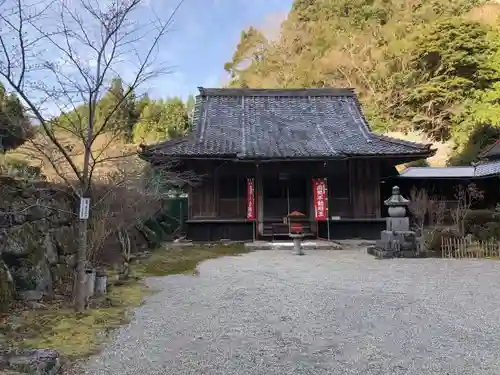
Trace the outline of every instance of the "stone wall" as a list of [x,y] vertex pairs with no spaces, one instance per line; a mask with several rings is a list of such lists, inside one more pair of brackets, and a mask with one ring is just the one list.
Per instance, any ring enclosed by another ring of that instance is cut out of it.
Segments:
[[[36,300],[44,294],[49,296],[55,294],[70,295],[77,251],[76,215],[77,199],[68,187],[43,181],[32,181],[0,175],[0,308],[17,297],[27,300]],[[136,210],[132,209],[128,211],[122,202],[143,202],[136,192],[125,189],[115,189],[112,197],[106,194],[110,187],[98,185],[93,187],[92,191],[96,201],[101,201],[99,197],[108,196],[106,211],[100,212],[90,222],[89,240],[103,234],[101,230],[103,226],[107,229],[117,227],[113,219],[121,215],[127,215],[134,224],[139,219],[145,221],[145,225],[130,227],[129,232],[132,252],[140,251],[150,247],[158,246],[160,240],[167,240],[147,226],[147,218],[155,218],[163,212],[161,202],[155,202],[139,213],[146,217],[135,218]],[[107,230],[104,238],[98,237],[99,250],[89,252],[89,259],[94,266],[116,264],[122,260],[121,248],[116,234]],[[160,220],[157,224],[166,234],[170,228],[168,220],[164,223]]]
[[16,296],[22,296],[27,299],[34,298],[38,295],[54,293],[54,288],[62,286],[65,277],[71,274],[76,246],[76,236],[73,229],[75,206],[75,198],[66,187],[52,184],[42,181],[29,181],[10,177],[0,176],[0,306],[4,306]]

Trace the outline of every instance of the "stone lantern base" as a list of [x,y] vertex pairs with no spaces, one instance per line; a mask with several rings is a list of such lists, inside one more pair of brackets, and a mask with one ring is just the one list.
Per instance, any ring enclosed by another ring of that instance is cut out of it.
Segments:
[[379,258],[395,258],[393,257],[410,258],[423,257],[424,255],[420,248],[415,232],[411,231],[393,231],[385,230],[381,232],[381,239],[377,241],[375,245],[368,248],[368,253]]

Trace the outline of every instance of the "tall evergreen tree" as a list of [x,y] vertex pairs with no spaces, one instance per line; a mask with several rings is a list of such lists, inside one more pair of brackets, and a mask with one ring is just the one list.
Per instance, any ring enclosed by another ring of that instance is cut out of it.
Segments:
[[26,115],[23,107],[17,96],[14,94],[8,94],[2,84],[0,82],[0,153],[3,153],[11,149],[18,147],[24,143],[29,137],[33,135],[33,130]]
[[150,143],[156,142],[185,134],[189,127],[189,121],[186,106],[180,98],[170,98],[166,100],[152,101],[143,108],[139,121],[134,130],[134,142],[139,143],[145,142]]
[[121,78],[114,78],[111,82],[110,87],[99,103],[99,121],[103,127],[105,122],[108,117],[109,119],[105,125],[106,127],[105,131],[111,131],[122,132],[125,136],[129,134],[130,124],[129,115],[130,115],[128,102],[125,98],[124,94],[125,92]]

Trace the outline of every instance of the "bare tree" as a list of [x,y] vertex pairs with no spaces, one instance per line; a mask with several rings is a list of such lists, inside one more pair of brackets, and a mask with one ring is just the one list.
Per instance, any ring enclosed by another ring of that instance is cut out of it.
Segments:
[[461,185],[456,188],[455,196],[456,200],[456,207],[450,210],[452,219],[454,224],[456,228],[462,236],[466,236],[465,230],[466,230],[465,226],[466,220],[470,212],[472,206],[475,201],[481,200],[484,196],[483,191],[479,190],[475,184],[472,183],[465,187]]
[[429,200],[428,209],[428,226],[432,228],[436,228],[438,226],[443,224],[445,220],[446,214],[446,205],[445,201],[436,197]]
[[122,254],[122,269],[120,273],[120,278],[127,278],[129,274],[129,268],[131,256],[131,241],[129,235],[132,229],[142,229],[144,219],[154,216],[161,208],[163,202],[169,199],[176,198],[180,187],[198,183],[201,178],[190,171],[175,171],[177,165],[176,161],[165,161],[160,168],[150,169],[146,163],[135,157],[126,157],[118,160],[114,168],[94,181],[94,188],[96,199],[94,214],[91,219],[90,242],[90,260],[95,261],[106,242],[115,236],[118,240]]
[[440,231],[440,225],[442,225],[445,219],[446,209],[445,201],[436,196],[429,196],[427,190],[423,189],[419,189],[414,187],[411,191],[409,209],[412,214],[415,230],[423,243],[426,245],[427,249],[431,248],[435,242],[436,237]]
[[418,189],[414,187],[410,193],[410,200],[409,209],[413,217],[414,226],[419,235],[423,235],[423,230],[425,225],[425,221],[428,214],[429,206],[430,199],[426,190],[424,189]]
[[[108,130],[112,118],[132,92],[148,79],[167,72],[157,60],[158,48],[183,0],[179,1],[172,9],[167,19],[163,20],[142,0],[0,0],[0,76],[22,99],[30,115],[39,126],[38,135],[30,143],[35,155],[51,166],[58,176],[68,184],[81,199],[91,197],[92,180],[98,167],[117,157],[105,155],[106,144],[98,150],[94,147],[97,138]],[[79,242],[75,299],[75,309],[84,310],[84,275],[87,256],[87,239],[88,221],[85,216],[79,220]],[[118,102],[104,116],[99,116],[98,104],[113,78],[119,76],[127,83],[127,88]],[[66,118],[65,126],[51,121],[51,115],[60,114]],[[68,135],[76,137],[81,144],[79,151],[66,140]]]

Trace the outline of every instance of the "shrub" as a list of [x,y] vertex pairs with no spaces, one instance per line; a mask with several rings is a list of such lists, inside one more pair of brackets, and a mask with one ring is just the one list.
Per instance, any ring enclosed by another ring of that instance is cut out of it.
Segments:
[[4,174],[9,176],[30,179],[46,179],[41,172],[41,168],[39,167],[30,165],[27,160],[14,157],[8,155],[4,157],[4,158],[0,166],[0,171]]
[[472,225],[469,232],[475,239],[479,240],[484,241],[492,239],[500,239],[500,222],[493,221],[480,225]]
[[494,238],[496,239],[500,239],[500,220],[498,219],[498,215],[496,211],[483,209],[484,210],[471,210],[467,215],[465,219],[464,227],[467,234],[471,234],[475,239],[482,240],[486,240]]
[[452,227],[443,227],[441,228],[436,228],[426,231],[424,238],[426,249],[430,252],[436,254],[440,254],[441,248],[442,238],[445,237],[449,238],[452,237],[460,237],[460,235],[456,229]]
[[495,211],[491,210],[483,209],[478,209],[476,210],[470,210],[467,214],[464,221],[464,225],[466,233],[471,233],[470,229],[475,226],[482,226],[488,223],[495,221]]

